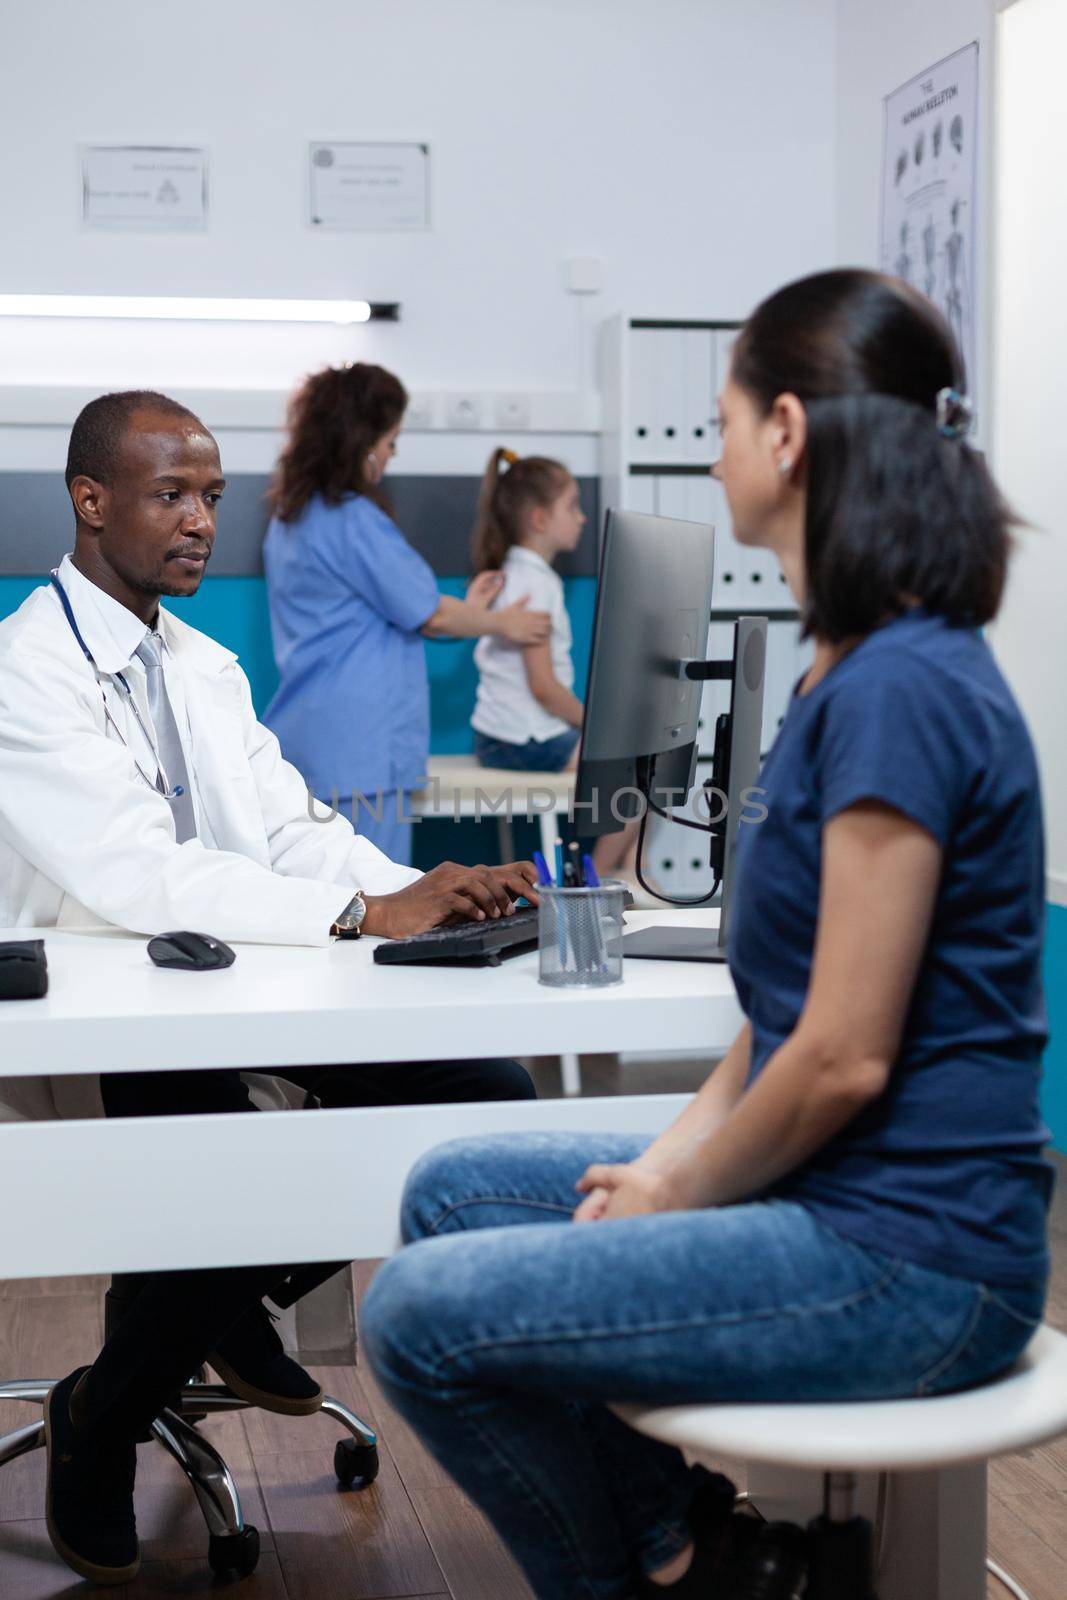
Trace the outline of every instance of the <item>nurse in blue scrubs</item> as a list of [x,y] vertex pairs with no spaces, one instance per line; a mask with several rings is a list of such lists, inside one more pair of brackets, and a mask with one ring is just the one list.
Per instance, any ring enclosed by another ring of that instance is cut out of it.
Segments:
[[289,436],[271,492],[272,515],[264,548],[273,644],[281,682],[262,720],[276,733],[286,758],[299,769],[313,795],[351,815],[358,829],[396,862],[409,863],[412,843],[407,797],[425,779],[429,752],[429,691],[423,639],[499,635],[519,645],[539,644],[549,637],[551,618],[528,610],[526,601],[495,611],[488,609],[499,588],[499,573],[476,577],[463,600],[439,593],[434,573],[392,520],[381,484],[402,424],[408,396],[396,376],[375,365],[356,364],[323,370],[308,378],[291,403]]

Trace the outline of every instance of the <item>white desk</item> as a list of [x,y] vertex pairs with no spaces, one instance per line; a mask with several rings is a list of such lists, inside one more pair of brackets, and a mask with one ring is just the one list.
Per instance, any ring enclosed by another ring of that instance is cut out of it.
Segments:
[[[498,834],[497,859],[506,863],[516,858],[512,824],[514,817],[538,818],[541,850],[546,861],[552,866],[559,837],[559,817],[569,814],[573,802],[576,777],[575,772],[545,773],[486,768],[469,756],[432,756],[428,763],[429,786],[411,796],[411,815],[419,820],[495,820]],[[575,1050],[561,1053],[560,1062],[564,1093],[577,1096],[581,1088],[579,1057]]]
[[[725,967],[630,960],[622,986],[571,994],[537,985],[535,951],[488,970],[374,967],[370,939],[318,949],[241,945],[233,968],[201,974],[158,970],[147,959],[144,940],[106,931],[83,934],[45,930],[51,989],[46,999],[0,1004],[0,1076],[218,1067],[257,1068],[366,1061],[439,1059],[634,1049],[723,1051],[741,1024],[741,1014]],[[513,1129],[656,1130],[674,1118],[685,1096],[640,1097],[146,1120],[0,1123],[0,1278],[384,1255],[395,1245],[397,1202],[405,1174],[420,1152],[459,1133]],[[631,913],[631,927],[651,921],[714,923],[714,913]]]

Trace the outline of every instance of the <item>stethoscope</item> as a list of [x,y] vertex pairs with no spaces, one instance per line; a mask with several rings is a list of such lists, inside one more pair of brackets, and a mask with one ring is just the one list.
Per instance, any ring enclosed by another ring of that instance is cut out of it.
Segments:
[[138,773],[147,785],[171,802],[186,793],[182,786],[171,787],[161,762],[157,745],[143,719],[124,673],[110,674],[122,688],[136,721],[156,763],[157,774],[154,782],[136,759],[122,730],[111,713],[103,683],[103,676],[77,624],[69,598],[59,578],[58,568],[51,571],[50,580],[58,595],[67,621],[86,659],[93,671],[102,695],[106,719],[130,754]]

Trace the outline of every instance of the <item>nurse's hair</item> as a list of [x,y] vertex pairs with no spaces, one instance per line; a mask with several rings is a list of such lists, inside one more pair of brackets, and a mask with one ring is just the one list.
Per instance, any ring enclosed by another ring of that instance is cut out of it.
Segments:
[[363,494],[384,506],[385,498],[374,477],[366,474],[367,457],[374,444],[401,421],[409,399],[406,390],[395,375],[376,365],[357,363],[335,368],[329,367],[309,376],[291,400],[288,417],[288,441],[277,468],[268,498],[275,513],[284,523],[297,519],[314,496],[319,494],[327,505],[337,505],[349,494]]
[[872,271],[845,269],[817,274],[790,284],[760,304],[741,330],[732,355],[731,376],[765,416],[782,394],[794,394],[805,406],[808,438],[798,466],[806,489],[804,633],[836,642],[867,634],[915,601],[957,625],[981,625],[996,615],[1002,597],[1015,517],[1001,496],[980,454],[964,441],[971,420],[962,359],[948,324],[931,302],[902,281]]
[[482,481],[472,541],[472,559],[475,572],[500,569],[509,550],[523,538],[529,513],[534,507],[549,508],[568,486],[572,475],[561,462],[538,456],[521,457],[506,447],[498,447],[491,455]]

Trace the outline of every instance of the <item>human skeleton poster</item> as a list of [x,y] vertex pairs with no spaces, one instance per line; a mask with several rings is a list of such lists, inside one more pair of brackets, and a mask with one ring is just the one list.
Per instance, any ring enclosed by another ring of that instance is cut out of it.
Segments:
[[946,316],[963,354],[970,392],[975,393],[977,178],[978,146],[978,46],[975,42],[920,74],[885,98],[881,255],[882,269],[904,279],[929,297]]

